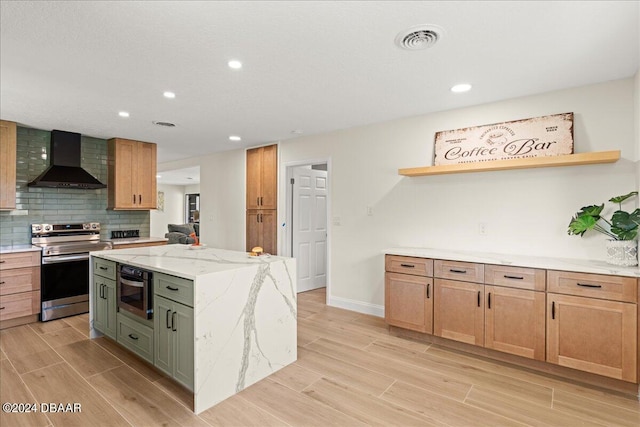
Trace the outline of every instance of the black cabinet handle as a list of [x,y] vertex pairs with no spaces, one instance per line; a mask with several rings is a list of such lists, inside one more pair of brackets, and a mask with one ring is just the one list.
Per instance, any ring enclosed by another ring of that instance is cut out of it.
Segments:
[[401,267],[410,268],[415,268],[415,265],[407,264],[401,264]]
[[1,283],[0,281],[0,285],[4,284],[7,282],[3,281]]
[[259,206],[260,204],[260,199],[258,196],[256,199],[256,205]]
[[177,326],[175,324],[175,315],[178,313],[174,312],[172,314],[172,322],[171,320],[172,326],[172,331],[177,331]]
[[108,267],[100,266],[99,265],[99,269],[107,271],[105,270],[108,270]]
[[140,193],[138,196],[139,200],[139,204],[141,204],[142,200],[142,197]]
[[263,198],[261,195],[260,200],[260,205],[263,206]]
[[522,280],[525,278],[521,276],[516,276],[504,275],[505,278],[518,280]]
[[454,269],[449,269],[449,271],[453,273],[466,274],[466,270]]
[[477,304],[479,308],[481,305],[481,291],[478,291],[477,298]]
[[104,299],[103,288],[104,284],[100,284],[99,297],[102,299]]
[[167,329],[171,329],[171,325],[169,323],[169,315],[171,312],[171,310],[167,310],[166,313],[166,327]]
[[489,291],[488,296],[488,309],[491,309],[491,294]]
[[590,288],[602,288],[602,285],[585,284],[581,283],[577,283],[578,286]]
[[4,305],[3,307],[0,307],[0,310],[4,310],[5,309]]
[[137,341],[140,338],[132,334],[127,335],[130,337],[128,338],[130,338]]
[[0,263],[4,263],[7,261],[5,260],[0,260]]
[[555,303],[553,300],[552,305],[552,319],[555,319]]
[[136,202],[136,197],[134,193],[133,195],[133,204],[137,203]]
[[426,291],[426,298],[429,299],[430,297],[430,284],[427,284]]
[[178,291],[179,289],[180,288],[175,288],[170,286],[166,286],[166,288],[172,291]]

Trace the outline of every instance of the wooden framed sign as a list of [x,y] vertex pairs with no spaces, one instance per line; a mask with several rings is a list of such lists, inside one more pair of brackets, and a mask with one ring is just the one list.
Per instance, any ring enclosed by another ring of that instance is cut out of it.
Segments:
[[573,113],[558,114],[514,121],[439,132],[435,134],[434,165],[445,165],[517,158],[553,156],[573,154]]

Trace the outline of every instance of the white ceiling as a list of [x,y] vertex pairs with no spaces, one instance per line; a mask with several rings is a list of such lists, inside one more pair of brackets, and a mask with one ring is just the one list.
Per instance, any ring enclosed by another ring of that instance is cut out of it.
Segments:
[[198,166],[175,170],[163,171],[157,173],[157,183],[171,185],[180,185],[182,186],[200,184],[200,167]]
[[[0,106],[2,118],[35,128],[73,131],[100,138],[119,137],[157,142],[160,162],[294,138],[293,130],[302,129],[308,135],[560,89],[633,76],[638,69],[640,52],[640,14],[638,1],[513,1],[472,2],[436,1],[386,2],[250,1],[200,2],[178,1],[1,1],[0,6]],[[398,32],[418,24],[434,24],[444,28],[443,38],[429,50],[403,51],[393,44]],[[453,95],[448,88],[461,81],[473,84],[472,92]],[[242,70],[231,70],[226,64],[231,58],[243,61]],[[153,120],[175,122],[176,128],[164,128],[152,124]],[[162,97],[166,89],[178,94],[172,101]],[[241,135],[241,143],[228,141],[228,135]],[[131,112],[128,119],[117,117],[120,110]]]

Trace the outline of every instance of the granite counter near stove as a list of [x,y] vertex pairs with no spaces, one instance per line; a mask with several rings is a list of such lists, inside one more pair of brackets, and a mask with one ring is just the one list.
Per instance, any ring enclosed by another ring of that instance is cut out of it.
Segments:
[[[92,252],[91,257],[128,265],[193,281],[194,293],[194,412],[199,413],[295,361],[297,357],[296,292],[296,267],[294,258],[278,257],[249,257],[247,253],[204,247],[197,249],[190,245],[177,245],[172,245]],[[92,337],[96,337],[98,332],[93,329],[93,305],[90,317]]]

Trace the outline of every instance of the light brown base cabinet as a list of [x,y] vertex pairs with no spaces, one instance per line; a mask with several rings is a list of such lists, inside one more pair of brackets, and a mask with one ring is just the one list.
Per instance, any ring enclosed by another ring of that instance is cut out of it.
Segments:
[[40,295],[41,253],[37,251],[27,251],[29,252],[6,253],[0,255],[0,329],[7,328],[37,321],[41,306]]
[[[450,343],[453,348],[465,345],[467,349],[485,348],[474,352],[503,359],[523,360],[522,365],[549,371],[559,370],[571,378],[576,377],[568,369],[550,368],[551,364],[593,374],[638,385],[638,354],[639,328],[638,291],[640,280],[635,278],[455,261],[385,255],[385,320],[390,326],[432,335],[431,341]],[[518,356],[496,357],[501,353]],[[453,340],[464,344],[454,345]]]

